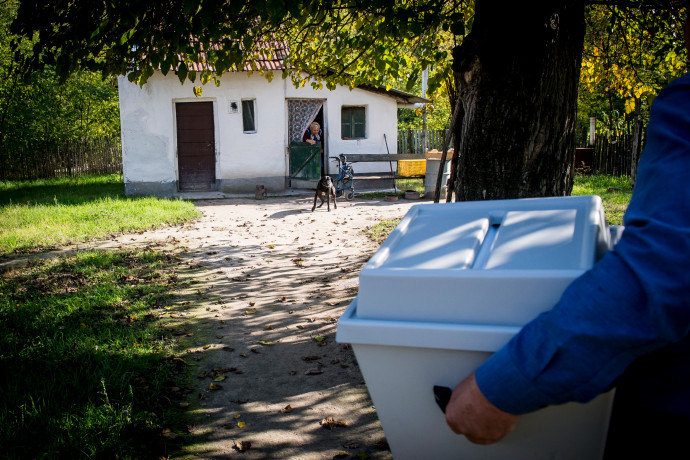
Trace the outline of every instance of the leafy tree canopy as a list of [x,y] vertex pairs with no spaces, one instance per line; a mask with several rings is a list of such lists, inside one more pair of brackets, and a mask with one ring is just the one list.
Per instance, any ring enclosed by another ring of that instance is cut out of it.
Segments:
[[32,72],[23,78],[16,59],[32,55],[33,40],[25,38],[19,45],[18,37],[11,34],[9,27],[17,13],[17,2],[5,1],[0,4],[0,149],[9,149],[56,143],[87,137],[118,137],[120,129],[117,87],[114,77],[104,79],[100,74],[77,69],[60,86],[53,67],[44,65],[43,70]]
[[604,91],[611,91],[628,100],[625,112],[633,111],[635,98],[652,97],[663,87],[673,79],[685,72],[687,68],[683,36],[683,16],[681,11],[672,9],[660,11],[654,9],[632,8],[621,9],[620,7],[607,6],[602,8],[593,8],[588,16],[588,34],[585,46],[582,72],[583,82],[596,90],[604,83]]
[[[292,77],[296,84],[305,85],[310,79],[314,86],[334,87],[337,82],[354,86],[364,83],[390,85],[403,78],[410,89],[418,79],[421,69],[450,59],[449,50],[455,42],[454,37],[465,34],[465,26],[471,24],[471,2],[456,0],[397,1],[375,0],[364,2],[357,0],[324,1],[316,0],[270,0],[266,2],[211,0],[169,0],[146,2],[126,0],[104,1],[61,1],[47,3],[36,0],[22,1],[11,31],[26,39],[37,37],[32,54],[22,61],[26,69],[39,69],[46,65],[54,66],[57,74],[64,78],[79,68],[100,70],[109,75],[129,74],[129,78],[142,84],[159,68],[164,74],[175,70],[180,80],[208,82],[233,69],[260,69],[258,62],[268,43],[277,40],[286,40],[292,48],[283,77]],[[433,89],[440,85],[442,78],[432,76],[429,86]],[[192,62],[203,68],[200,72],[190,70]],[[304,78],[303,71],[313,78]]]
[[597,2],[589,8],[586,16],[587,24],[581,76],[580,111],[583,117],[596,116],[601,122],[600,127],[605,133],[615,134],[625,130],[626,125],[633,116],[645,116],[655,95],[672,80],[688,71],[683,35],[683,25],[685,14],[685,2]]

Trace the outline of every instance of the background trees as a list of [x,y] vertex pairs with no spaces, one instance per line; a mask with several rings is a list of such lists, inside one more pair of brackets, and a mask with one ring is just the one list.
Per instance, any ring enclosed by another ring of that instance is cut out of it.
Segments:
[[[175,72],[180,79],[208,84],[230,69],[258,69],[257,60],[270,51],[273,40],[286,40],[291,46],[288,69],[281,76],[301,85],[330,88],[339,83],[355,86],[362,83],[415,88],[423,68],[432,68],[429,86],[432,95],[443,86],[448,100],[461,97],[464,115],[455,136],[460,142],[459,180],[455,191],[459,199],[502,198],[569,194],[571,185],[579,63],[584,48],[583,88],[597,92],[609,90],[609,98],[582,98],[595,112],[608,99],[608,119],[615,119],[615,106],[643,115],[646,100],[663,82],[680,71],[678,26],[684,1],[591,1],[587,10],[584,0],[538,2],[522,8],[507,0],[427,0],[371,1],[273,0],[268,2],[207,0],[56,2],[47,5],[35,0],[23,0],[11,28],[16,60],[24,71],[50,68],[63,80],[81,68],[103,71],[105,75],[129,73],[129,79],[143,83],[158,69],[164,73]],[[196,63],[204,70],[191,72],[189,63]],[[456,73],[451,84],[449,68],[451,62]],[[586,18],[591,32],[583,40]],[[268,79],[277,77],[266,71]]]
[[119,113],[116,81],[114,77],[101,78],[101,74],[77,69],[60,85],[55,69],[51,66],[44,66],[41,70],[28,73],[21,67],[22,59],[31,53],[32,40],[23,40],[21,44],[11,44],[18,38],[9,31],[9,27],[16,14],[16,2],[1,2],[0,8],[0,149],[6,157],[11,151],[28,145],[57,143],[86,137],[109,136],[119,136]]

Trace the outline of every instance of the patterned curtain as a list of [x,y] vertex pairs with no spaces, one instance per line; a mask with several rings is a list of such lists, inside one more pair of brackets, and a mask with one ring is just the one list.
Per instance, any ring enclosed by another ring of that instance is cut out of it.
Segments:
[[290,99],[288,102],[288,118],[289,142],[301,142],[303,134],[314,119],[323,105],[323,100],[309,99]]

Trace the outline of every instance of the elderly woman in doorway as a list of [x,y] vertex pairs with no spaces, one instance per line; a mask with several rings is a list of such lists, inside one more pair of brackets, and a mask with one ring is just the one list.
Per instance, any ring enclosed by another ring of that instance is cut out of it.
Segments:
[[314,145],[321,142],[323,134],[321,129],[319,123],[313,122],[305,132],[303,136],[302,141]]

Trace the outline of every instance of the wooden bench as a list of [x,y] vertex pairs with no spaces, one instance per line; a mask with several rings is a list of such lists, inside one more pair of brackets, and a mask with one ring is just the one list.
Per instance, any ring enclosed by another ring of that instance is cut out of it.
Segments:
[[[417,154],[345,154],[348,163],[395,162],[409,160],[425,160],[425,156]],[[386,180],[393,179],[424,179],[425,174],[407,174],[403,175],[394,173],[390,174],[382,173],[359,173],[355,172],[354,180],[377,180],[382,179]]]

